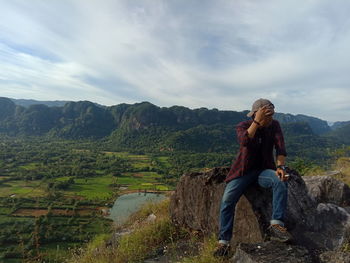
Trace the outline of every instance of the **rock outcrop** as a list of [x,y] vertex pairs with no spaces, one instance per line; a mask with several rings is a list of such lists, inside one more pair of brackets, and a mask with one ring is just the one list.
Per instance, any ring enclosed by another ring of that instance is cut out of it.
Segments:
[[[348,240],[350,229],[350,213],[338,205],[349,202],[347,194],[324,196],[324,193],[334,193],[322,190],[321,198],[315,198],[311,191],[312,185],[308,181],[308,188],[302,177],[295,172],[291,172],[288,184],[288,203],[287,214],[285,222],[294,239],[294,245],[305,247],[314,257],[322,252],[340,249]],[[170,208],[172,219],[176,224],[195,230],[201,231],[205,234],[218,233],[219,211],[220,203],[225,186],[224,180],[229,168],[215,168],[207,172],[186,174],[181,177],[171,201]],[[253,244],[263,242],[270,219],[272,208],[272,195],[270,190],[262,188],[257,185],[252,185],[241,198],[237,205],[234,226],[234,237],[230,243],[234,247],[241,243]],[[334,201],[331,203],[322,203],[318,201]]]
[[305,181],[308,191],[309,196],[317,203],[332,203],[342,207],[350,206],[350,187],[343,182],[336,179],[330,176],[307,176],[302,178]]

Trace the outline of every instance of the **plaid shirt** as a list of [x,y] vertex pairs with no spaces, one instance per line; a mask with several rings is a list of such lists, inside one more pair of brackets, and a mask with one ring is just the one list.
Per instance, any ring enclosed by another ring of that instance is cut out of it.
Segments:
[[253,138],[249,138],[247,129],[249,128],[253,121],[249,120],[240,123],[236,126],[237,138],[240,145],[240,150],[224,182],[228,182],[238,177],[243,175],[252,170],[276,169],[276,165],[273,156],[273,149],[275,146],[276,152],[276,156],[281,155],[287,156],[285,148],[284,137],[279,122],[274,119],[271,125],[257,130]]

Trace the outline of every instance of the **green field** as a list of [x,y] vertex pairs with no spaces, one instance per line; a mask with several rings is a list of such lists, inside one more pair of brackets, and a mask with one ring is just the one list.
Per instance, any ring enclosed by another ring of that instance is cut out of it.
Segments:
[[[106,174],[103,170],[96,169],[93,176],[82,178],[74,178],[74,184],[67,189],[61,191],[66,197],[80,197],[92,200],[106,200],[114,197],[117,192],[116,185],[121,185],[129,190],[158,190],[163,191],[170,190],[169,186],[163,184],[158,181],[162,176],[154,172],[150,172],[149,169],[153,165],[149,156],[145,155],[141,155],[129,154],[125,152],[103,152],[108,156],[116,156],[125,159],[129,161],[134,172],[126,172],[120,173],[120,176],[112,176],[111,173]],[[61,176],[53,179],[45,181],[39,180],[17,180],[7,181],[0,185],[0,197],[6,197],[13,196],[19,198],[28,198],[45,197],[47,194],[47,185],[49,181],[63,182],[68,180],[72,177],[66,176]],[[18,169],[35,171],[35,168],[42,167],[42,163],[37,163],[32,162],[20,166]],[[158,161],[167,167],[168,166],[167,157],[157,157]],[[0,179],[1,180],[7,180],[12,177],[7,176]],[[78,151],[80,155],[83,152]]]
[[114,177],[110,176],[100,176],[102,177],[97,177],[82,179],[75,179],[75,183],[65,192],[68,196],[72,195],[73,196],[75,195],[83,197],[87,199],[95,200],[98,199],[104,200],[113,197],[113,191],[110,186],[113,182]]
[[12,195],[15,195],[15,197],[41,197],[45,195],[45,193],[42,187],[42,181],[29,181],[15,180],[13,181],[7,181],[6,183],[0,184],[0,197],[8,197]]
[[[134,191],[168,191],[173,189],[162,180],[162,175],[157,172],[158,165],[169,168],[168,157],[151,157],[147,155],[137,155],[124,152],[100,152],[76,149],[68,150],[56,153],[50,153],[50,158],[46,158],[46,167],[40,158],[33,158],[29,155],[21,160],[16,160],[12,162],[1,162],[0,168],[8,172],[0,177],[0,226],[4,226],[0,232],[0,262],[22,262],[22,258],[28,258],[39,257],[49,262],[62,262],[69,255],[68,250],[78,247],[98,234],[111,232],[111,221],[100,217],[98,207],[103,207],[107,204],[113,204],[118,195]],[[78,216],[71,213],[64,216],[49,213],[51,208],[64,210],[68,212],[77,209],[91,211],[91,215]],[[44,215],[40,214],[43,209],[47,209]],[[36,248],[35,242],[39,243],[39,249]],[[20,161],[20,166],[15,164]],[[34,241],[34,236],[39,236]]]

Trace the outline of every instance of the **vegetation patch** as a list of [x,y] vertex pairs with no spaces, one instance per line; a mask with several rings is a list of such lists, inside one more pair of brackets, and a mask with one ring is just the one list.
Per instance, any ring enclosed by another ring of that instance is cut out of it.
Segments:
[[45,216],[49,214],[55,216],[73,216],[77,215],[82,216],[89,216],[98,214],[102,214],[102,212],[96,209],[86,209],[88,208],[82,209],[44,209],[20,208],[22,209],[18,209],[11,214],[13,216],[29,216],[36,217]]

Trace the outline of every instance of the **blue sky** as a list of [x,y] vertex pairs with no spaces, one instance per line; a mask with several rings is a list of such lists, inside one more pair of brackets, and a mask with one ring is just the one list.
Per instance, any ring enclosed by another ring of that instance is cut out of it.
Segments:
[[261,97],[271,99],[279,112],[310,115],[329,121],[350,121],[350,2],[345,0],[265,1],[237,0],[233,1],[221,0],[210,1],[202,0],[137,0],[69,0],[0,0],[0,96],[41,100],[88,100],[106,105],[149,101],[160,106],[182,105],[192,108],[204,107],[239,111],[249,109],[254,100]]

